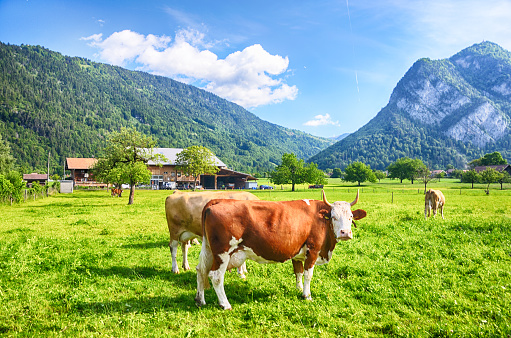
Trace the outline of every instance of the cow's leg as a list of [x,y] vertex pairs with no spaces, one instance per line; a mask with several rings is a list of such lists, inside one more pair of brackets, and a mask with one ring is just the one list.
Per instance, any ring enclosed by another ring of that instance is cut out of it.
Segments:
[[310,289],[311,282],[313,275],[314,266],[313,265],[307,269],[305,269],[304,274],[304,286],[302,296],[303,298],[308,300],[312,300]]
[[424,214],[425,214],[425,218],[426,220],[428,216],[429,206],[428,202],[426,199],[425,205],[425,209]]
[[217,295],[220,307],[225,310],[230,310],[232,308],[226,296],[224,288],[224,277],[230,260],[230,256],[228,252],[217,255],[217,257],[214,257],[213,267],[208,274],[211,280],[214,289]]
[[442,204],[440,204],[440,208],[442,219],[444,219],[444,216],[443,211],[444,205]]
[[294,272],[296,279],[296,288],[301,291],[303,291],[303,286],[302,279],[304,270],[302,261],[292,260]]
[[211,249],[209,247],[205,238],[203,238],[202,246],[199,258],[199,262],[196,268],[197,272],[197,291],[195,301],[198,306],[202,306],[206,304],[205,302],[204,291],[205,289],[209,288],[208,275],[211,268],[213,262]]
[[185,271],[189,270],[190,269],[187,257],[188,250],[191,246],[190,241],[186,241],[181,243],[182,249],[183,261],[182,266]]
[[179,270],[177,262],[177,249],[179,245],[179,242],[175,240],[171,240],[169,243],[170,251],[171,251],[172,263],[172,272],[177,274],[178,272],[179,274]]
[[304,264],[304,284],[302,296],[303,298],[308,300],[312,300],[310,289],[311,282],[313,274],[314,266],[315,263],[318,255],[316,252],[308,251],[307,254]]

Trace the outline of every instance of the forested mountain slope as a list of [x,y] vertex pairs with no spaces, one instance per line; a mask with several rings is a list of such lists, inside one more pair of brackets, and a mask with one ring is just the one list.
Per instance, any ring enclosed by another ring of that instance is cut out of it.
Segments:
[[370,165],[374,169],[385,169],[389,164],[402,157],[419,158],[433,169],[444,168],[450,164],[462,169],[467,162],[490,152],[499,151],[505,159],[511,160],[511,53],[492,42],[484,42],[467,48],[448,59],[438,60],[420,59],[413,65],[395,87],[388,104],[367,124],[354,133],[309,159],[318,164],[320,168],[344,168],[353,161],[360,161]]
[[94,62],[81,58],[64,56],[39,46],[20,46],[0,44],[0,133],[10,144],[18,164],[30,170],[45,168],[49,150],[51,154],[51,167],[61,168],[65,157],[84,157],[101,156],[100,150],[104,145],[108,132],[119,129],[123,126],[134,126],[143,133],[152,135],[157,141],[157,147],[187,147],[193,145],[202,145],[208,147],[231,168],[252,172],[269,170],[279,163],[283,153],[295,153],[298,157],[306,159],[332,144],[331,140],[317,137],[295,130],[291,130],[262,120],[243,108],[206,91],[163,77]]

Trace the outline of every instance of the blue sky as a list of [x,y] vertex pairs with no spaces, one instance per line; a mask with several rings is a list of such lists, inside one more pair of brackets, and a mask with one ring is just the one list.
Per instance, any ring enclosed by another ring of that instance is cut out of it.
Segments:
[[241,105],[262,119],[287,127],[326,137],[354,132],[368,122],[386,105],[396,84],[417,59],[424,57],[435,59],[447,58],[467,47],[485,40],[492,41],[511,51],[511,0],[435,0],[301,1],[297,0],[221,1],[146,0],[142,1],[0,0],[0,41],[4,43],[40,45],[69,56],[76,56],[165,76],[200,87]]

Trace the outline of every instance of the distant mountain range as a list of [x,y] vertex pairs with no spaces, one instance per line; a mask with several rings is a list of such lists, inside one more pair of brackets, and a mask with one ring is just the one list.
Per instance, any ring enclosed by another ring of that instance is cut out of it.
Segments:
[[22,166],[25,172],[36,170],[45,171],[49,151],[52,171],[61,173],[65,157],[101,157],[108,132],[119,130],[123,126],[135,126],[138,130],[155,138],[159,147],[171,147],[182,148],[194,145],[203,145],[211,150],[232,169],[254,173],[272,170],[281,160],[283,153],[294,153],[300,158],[306,159],[333,144],[333,140],[314,136],[297,130],[288,129],[262,120],[243,108],[204,90],[163,77],[94,62],[83,58],[68,57],[39,46],[0,44],[0,133],[10,144],[18,165]]
[[97,157],[102,155],[108,133],[124,126],[133,126],[157,140],[157,146],[182,148],[194,145],[205,145],[232,169],[254,173],[272,170],[280,161],[283,153],[294,153],[299,157],[318,164],[320,169],[343,168],[355,161],[361,161],[376,169],[384,169],[400,157],[420,158],[433,169],[444,168],[449,164],[462,169],[467,162],[490,152],[499,151],[505,159],[511,159],[511,53],[492,42],[484,42],[465,49],[448,59],[441,60],[419,59],[407,72],[395,87],[388,104],[371,121],[354,133],[341,135],[335,139],[316,137],[300,131],[288,129],[262,120],[243,108],[206,91],[163,77],[94,62],[83,58],[67,57],[39,46],[0,44],[0,133],[10,144],[17,162],[27,172],[31,170],[45,170],[49,151],[53,172],[61,172],[65,157]]
[[463,169],[466,163],[487,153],[499,151],[505,159],[511,159],[511,53],[492,42],[484,42],[465,49],[448,59],[438,60],[420,59],[410,68],[394,89],[388,104],[368,123],[357,131],[310,158],[309,161],[317,163],[320,168],[343,168],[355,161],[360,161],[370,165],[374,169],[385,169],[389,164],[402,157],[419,158],[432,169],[443,168],[450,164]]

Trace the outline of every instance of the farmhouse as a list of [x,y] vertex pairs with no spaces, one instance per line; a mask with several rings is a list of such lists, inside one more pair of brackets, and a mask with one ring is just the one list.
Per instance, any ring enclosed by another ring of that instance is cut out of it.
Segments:
[[104,183],[96,182],[93,178],[90,173],[90,169],[95,165],[98,160],[95,158],[66,158],[66,163],[65,170],[71,170],[71,178],[74,186],[95,187],[104,187],[107,185]]
[[23,180],[27,182],[27,187],[32,187],[33,182],[37,182],[41,185],[45,185],[48,178],[48,175],[46,174],[30,173],[32,174],[23,174]]
[[[178,148],[154,148],[152,153],[164,155],[168,160],[164,163],[157,163],[153,161],[148,161],[148,169],[152,172],[151,185],[156,189],[176,189],[174,188],[183,189],[193,188],[194,182],[193,178],[180,170],[176,161],[177,155],[184,149]],[[248,187],[247,181],[254,181],[257,179],[250,175],[228,169],[226,165],[219,159],[215,156],[214,158],[215,164],[219,169],[218,173],[211,175],[201,175],[199,179],[199,185],[206,189],[242,189]]]
[[511,175],[511,165],[507,164],[503,164],[505,165],[496,165],[482,166],[478,166],[474,167],[474,170],[478,173],[479,173],[489,168],[492,168],[497,171],[500,172],[506,171],[507,173]]

